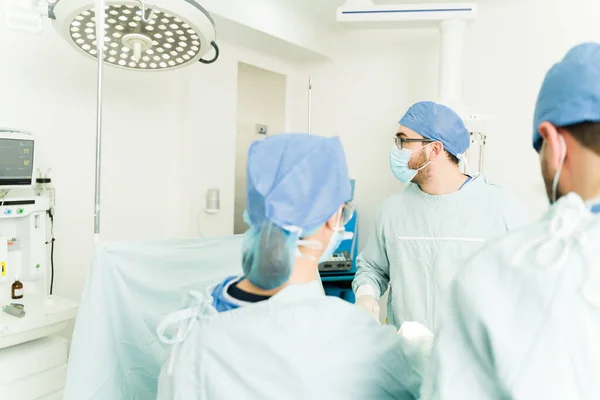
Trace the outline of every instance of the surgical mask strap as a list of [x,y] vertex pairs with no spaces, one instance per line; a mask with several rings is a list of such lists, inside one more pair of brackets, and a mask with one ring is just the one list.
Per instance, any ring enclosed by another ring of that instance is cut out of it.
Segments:
[[557,195],[558,185],[566,156],[567,147],[566,149],[566,143],[562,135],[559,135],[559,140],[560,138],[562,148],[561,152],[561,156],[558,168],[555,174],[552,187],[552,203],[555,203],[557,200]]
[[[427,167],[433,160],[430,160],[427,162],[422,166],[417,169],[414,170],[417,172],[418,172]],[[437,142],[431,142],[417,150],[415,150],[412,152],[420,151],[433,144]]]
[[[314,250],[319,250],[324,248],[323,244],[317,241],[312,241],[300,239],[297,242],[298,247],[296,253],[296,258],[303,258],[311,260],[316,261],[315,257],[311,255],[305,255],[300,251],[299,247],[303,247]],[[337,225],[334,231],[340,231],[344,229],[344,226],[339,226],[342,220],[343,209],[339,209],[339,216]],[[302,229],[298,227],[292,226],[291,227],[287,227],[284,229],[292,228],[291,232],[297,232],[301,233]]]
[[431,159],[430,161],[429,161],[425,164],[419,168],[414,171],[417,171],[418,172],[427,167],[432,161]]
[[[299,247],[302,247],[311,248],[315,249],[314,245],[317,244],[321,244],[315,241],[307,241],[299,240],[298,242],[298,246],[296,250],[296,258],[300,258],[307,259],[312,261],[316,261],[316,259],[314,256],[305,254],[302,253]],[[319,249],[321,248],[320,246]]]
[[[314,241],[310,241],[299,239],[296,242],[296,258],[303,258],[307,259],[314,260],[314,257],[309,255],[305,255],[300,251],[299,247],[303,247],[311,249],[315,249],[317,250],[321,248],[321,243]],[[288,225],[281,227],[285,230],[300,237],[303,231],[303,228],[293,225]]]
[[300,247],[302,247],[315,250],[319,250],[322,248],[322,244],[320,242],[316,241],[312,241],[300,239],[295,243],[297,244],[296,253],[296,257],[299,258],[307,259],[313,261],[317,260],[316,259],[315,257],[311,255],[303,254],[300,249]]

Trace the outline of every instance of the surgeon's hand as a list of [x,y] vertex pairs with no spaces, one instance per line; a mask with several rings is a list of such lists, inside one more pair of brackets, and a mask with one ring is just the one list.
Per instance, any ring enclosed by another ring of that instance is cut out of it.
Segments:
[[380,306],[377,300],[373,296],[369,295],[364,295],[357,298],[355,304],[364,309],[372,315],[375,320],[379,323]]
[[429,329],[422,325],[416,322],[411,321],[407,321],[402,324],[398,332],[398,334],[404,337],[408,341],[419,347],[426,355],[430,355],[433,344],[434,339],[434,335]]

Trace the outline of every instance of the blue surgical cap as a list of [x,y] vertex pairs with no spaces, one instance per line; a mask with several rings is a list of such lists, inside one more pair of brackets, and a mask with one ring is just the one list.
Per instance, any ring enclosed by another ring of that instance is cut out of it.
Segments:
[[534,117],[534,124],[533,145],[537,152],[541,149],[542,139],[538,131],[540,123],[547,121],[555,126],[561,127],[586,122],[600,122],[600,43],[584,43],[572,48],[560,62],[552,67],[546,75],[538,96]]
[[445,150],[457,157],[463,154],[470,147],[470,134],[459,115],[451,109],[443,105],[428,101],[419,102],[410,107],[404,116],[400,119],[399,124],[404,126],[429,139],[441,142],[444,146]]
[[253,284],[263,289],[277,288],[288,280],[293,267],[298,238],[323,225],[337,211],[340,206],[351,199],[351,188],[344,150],[338,137],[328,138],[304,134],[279,134],[251,144],[248,154],[247,175],[247,209],[246,218],[251,228],[246,234],[243,259],[244,273]]

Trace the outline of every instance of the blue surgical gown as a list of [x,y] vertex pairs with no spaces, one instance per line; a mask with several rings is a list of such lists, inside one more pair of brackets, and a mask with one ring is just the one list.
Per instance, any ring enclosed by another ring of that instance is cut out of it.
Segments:
[[572,194],[560,199],[540,221],[488,244],[472,258],[458,275],[452,286],[434,348],[431,382],[423,386],[423,400],[497,400],[503,399],[524,400],[540,399],[547,400],[594,400],[600,398],[600,266],[600,215],[591,213],[578,196]]
[[[400,337],[392,327],[381,327],[364,311],[340,299],[324,296],[320,283],[292,284],[268,300],[220,313],[205,313],[206,305],[190,302],[190,309],[199,310],[192,319],[180,321],[185,331],[189,333],[182,342],[174,345],[171,356],[161,371],[158,400],[243,399],[277,400],[310,399],[397,399],[414,399],[418,393],[427,356]],[[204,302],[213,303],[209,297]]]
[[469,181],[461,190],[451,194],[436,196],[422,192],[418,185],[412,183],[402,192],[386,200],[380,209],[376,220],[374,233],[357,259],[357,273],[352,286],[355,291],[362,285],[371,285],[380,296],[390,287],[388,302],[388,324],[394,324],[398,329],[404,321],[414,321],[424,325],[431,330],[435,329],[439,308],[458,267],[486,241],[524,224],[529,217],[525,208],[503,189],[490,183],[481,175]]

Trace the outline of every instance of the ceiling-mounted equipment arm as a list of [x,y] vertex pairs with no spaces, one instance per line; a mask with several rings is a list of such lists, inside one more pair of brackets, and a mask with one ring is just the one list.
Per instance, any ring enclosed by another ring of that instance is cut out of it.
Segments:
[[12,29],[30,32],[38,34],[42,32],[43,28],[43,19],[49,16],[49,7],[45,0],[31,0],[27,2],[20,0],[6,0],[5,13],[5,20],[8,27]]

